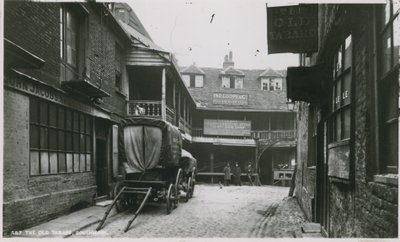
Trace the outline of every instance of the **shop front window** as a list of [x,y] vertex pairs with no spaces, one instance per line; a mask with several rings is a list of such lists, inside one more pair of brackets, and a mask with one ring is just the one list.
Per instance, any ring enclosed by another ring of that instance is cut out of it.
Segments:
[[92,171],[92,118],[87,115],[55,104],[42,101],[32,98],[30,102],[30,175],[34,176],[39,175],[84,172]]

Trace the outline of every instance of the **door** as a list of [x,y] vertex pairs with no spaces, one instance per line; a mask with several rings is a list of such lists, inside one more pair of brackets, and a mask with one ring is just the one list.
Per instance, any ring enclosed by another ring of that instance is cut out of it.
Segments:
[[106,140],[97,138],[96,141],[96,157],[97,167],[96,172],[97,192],[98,196],[106,195],[107,193],[107,188],[108,184],[107,173],[107,144]]
[[316,222],[321,224],[327,233],[328,232],[329,224],[329,206],[328,204],[329,198],[328,173],[327,158],[325,150],[326,142],[326,122],[320,122],[317,127],[317,165],[316,200]]
[[96,119],[95,126],[96,140],[95,145],[96,143],[96,176],[97,192],[97,196],[102,196],[108,194],[108,177],[109,151],[109,147],[108,149],[109,141],[108,143],[109,137],[109,131],[110,125],[107,121],[100,119]]

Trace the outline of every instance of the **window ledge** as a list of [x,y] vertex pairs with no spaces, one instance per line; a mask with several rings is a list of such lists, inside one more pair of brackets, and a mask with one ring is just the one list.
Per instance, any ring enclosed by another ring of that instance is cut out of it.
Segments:
[[314,165],[312,166],[308,166],[307,168],[312,170],[316,170],[316,166]]
[[115,92],[121,96],[125,97],[126,99],[126,94],[125,94],[119,90],[117,89],[115,89]]
[[378,175],[374,175],[373,177],[373,181],[375,182],[387,184],[393,185],[397,186],[398,184],[398,174],[380,174]]

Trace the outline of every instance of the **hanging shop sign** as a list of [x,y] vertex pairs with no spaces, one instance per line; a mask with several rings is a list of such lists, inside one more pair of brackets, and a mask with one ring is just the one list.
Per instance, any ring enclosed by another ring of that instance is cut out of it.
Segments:
[[213,97],[212,101],[214,105],[248,105],[248,94],[244,94],[226,93],[213,93]]
[[328,176],[343,179],[350,179],[350,160],[349,156],[350,152],[348,144],[344,146],[340,146],[332,148],[330,148],[328,152],[329,152],[328,157],[329,155],[328,166]]
[[317,4],[300,4],[300,5],[280,7],[267,7],[267,26],[268,52],[269,54],[276,53],[301,53],[316,52],[318,49],[318,8]]
[[250,136],[251,134],[251,121],[239,120],[222,120],[208,119],[204,119],[204,134],[207,135],[214,135],[235,136]]

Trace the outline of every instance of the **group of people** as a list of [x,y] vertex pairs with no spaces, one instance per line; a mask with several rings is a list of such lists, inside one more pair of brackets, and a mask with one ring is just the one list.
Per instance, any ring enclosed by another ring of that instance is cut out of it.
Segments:
[[[229,186],[231,179],[231,173],[233,176],[233,183],[238,186],[242,186],[241,175],[242,172],[238,162],[235,162],[235,165],[233,169],[230,167],[230,163],[228,161],[226,165],[224,168],[224,184],[225,186]],[[252,179],[251,177],[252,169],[252,165],[250,161],[249,162],[247,166],[247,175],[249,179],[250,184],[253,185]]]

